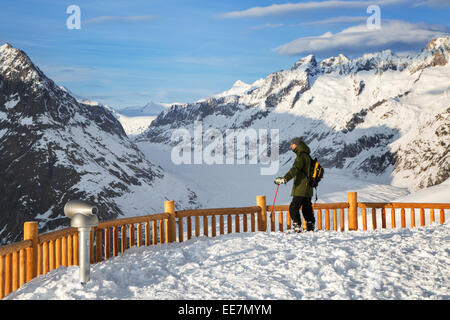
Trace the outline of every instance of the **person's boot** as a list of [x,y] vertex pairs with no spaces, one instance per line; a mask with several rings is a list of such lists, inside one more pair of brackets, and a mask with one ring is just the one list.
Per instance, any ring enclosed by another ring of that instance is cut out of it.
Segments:
[[293,222],[292,229],[294,232],[299,233],[303,230],[302,229],[301,226],[297,223]]
[[315,222],[311,221],[308,221],[307,224],[307,229],[305,230],[310,231],[314,231],[315,229]]

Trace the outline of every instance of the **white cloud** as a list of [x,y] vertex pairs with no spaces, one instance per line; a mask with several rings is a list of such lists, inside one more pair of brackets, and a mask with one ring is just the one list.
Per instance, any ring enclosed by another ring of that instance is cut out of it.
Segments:
[[420,50],[430,40],[434,37],[446,35],[450,33],[450,29],[444,26],[423,24],[423,23],[416,24],[403,21],[394,20],[390,20],[386,22],[382,20],[381,29],[375,30],[368,29],[366,25],[360,25],[347,28],[335,34],[328,32],[320,36],[307,37],[299,38],[276,49],[281,55],[297,55],[312,54],[329,56],[341,53],[348,55],[359,54],[387,49],[397,51]]
[[299,23],[298,26],[313,25],[331,24],[348,23],[358,23],[363,22],[367,20],[368,16],[339,16],[341,17],[336,17],[320,20],[319,20],[304,22]]
[[415,7],[420,6],[439,7],[441,7],[450,6],[450,1],[448,0],[425,0],[423,1],[419,1],[419,2],[414,4]]
[[[264,7],[253,7],[245,10],[235,11],[224,13],[217,16],[220,18],[234,19],[235,18],[251,18],[287,14],[296,11],[314,10],[321,9],[338,9],[361,8],[366,8],[371,5],[389,5],[408,2],[412,2],[412,0],[389,0],[367,1],[354,1],[332,0],[326,1],[315,1],[295,3],[275,4]],[[439,1],[437,0],[428,0],[431,1]]]

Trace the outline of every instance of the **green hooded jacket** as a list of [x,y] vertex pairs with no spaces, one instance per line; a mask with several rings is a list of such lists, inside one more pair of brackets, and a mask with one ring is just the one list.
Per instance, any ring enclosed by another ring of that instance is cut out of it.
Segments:
[[311,162],[310,153],[310,149],[304,142],[300,142],[294,150],[297,156],[292,167],[288,172],[283,178],[288,181],[294,179],[291,196],[296,196],[307,197],[311,198],[313,195],[313,189],[308,183],[308,179],[307,175],[310,169]]

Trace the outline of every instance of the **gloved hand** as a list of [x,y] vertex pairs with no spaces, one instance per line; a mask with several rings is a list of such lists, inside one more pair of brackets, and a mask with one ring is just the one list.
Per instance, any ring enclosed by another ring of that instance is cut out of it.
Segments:
[[287,182],[286,179],[282,178],[283,177],[279,177],[275,179],[274,183],[278,185],[283,184],[285,184]]

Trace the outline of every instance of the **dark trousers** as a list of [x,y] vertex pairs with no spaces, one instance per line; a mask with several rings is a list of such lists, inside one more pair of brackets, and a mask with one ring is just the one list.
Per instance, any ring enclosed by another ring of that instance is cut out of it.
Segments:
[[302,224],[300,214],[300,207],[302,208],[302,212],[303,216],[307,223],[309,229],[310,226],[314,226],[315,220],[312,207],[311,198],[305,197],[293,196],[292,200],[290,204],[289,211],[291,219],[296,223],[301,226]]

